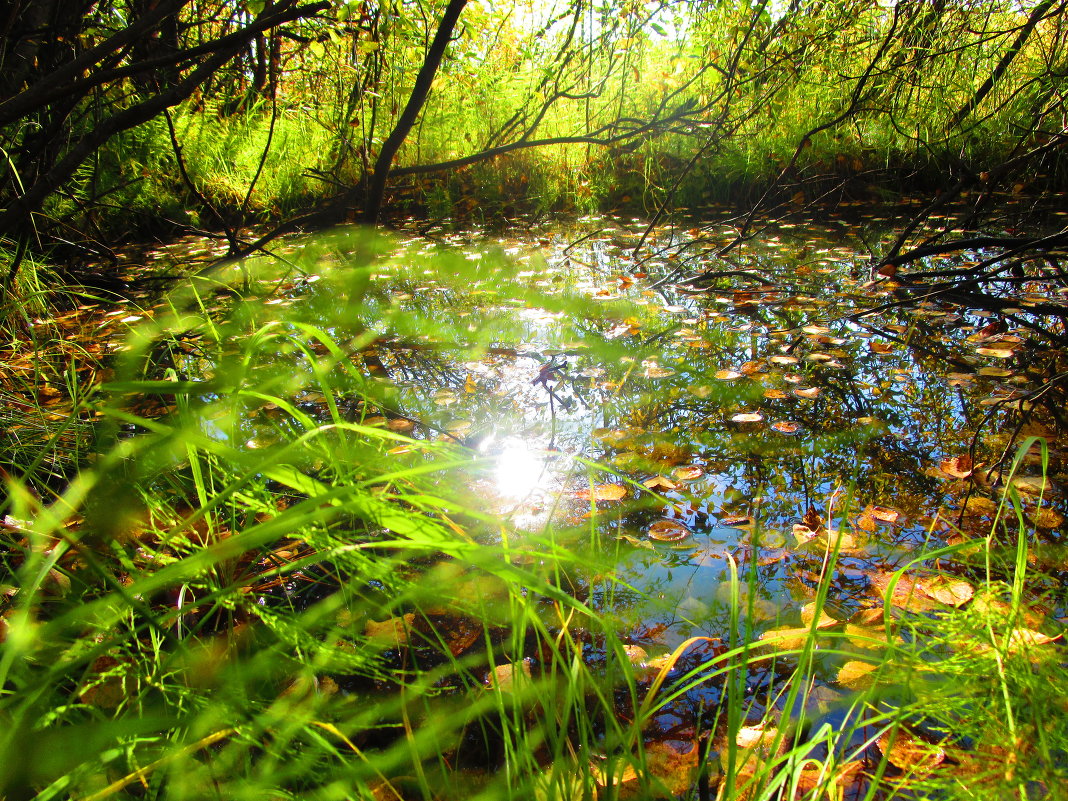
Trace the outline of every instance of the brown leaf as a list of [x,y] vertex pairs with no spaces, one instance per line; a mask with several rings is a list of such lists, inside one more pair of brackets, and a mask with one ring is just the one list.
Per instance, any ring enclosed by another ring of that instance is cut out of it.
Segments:
[[647,531],[648,536],[652,539],[664,542],[678,542],[690,537],[692,533],[686,525],[676,520],[663,519],[655,522],[651,525]]
[[900,770],[912,773],[928,773],[944,761],[946,753],[942,747],[925,741],[901,728],[897,727],[883,733],[877,740],[877,744],[889,762]]
[[576,497],[586,500],[601,501],[614,501],[619,500],[627,495],[627,490],[623,485],[617,484],[600,484],[592,486],[589,490],[584,489],[576,492]]
[[973,469],[973,461],[970,455],[966,454],[941,461],[939,466],[942,472],[950,476],[963,479],[972,475]]

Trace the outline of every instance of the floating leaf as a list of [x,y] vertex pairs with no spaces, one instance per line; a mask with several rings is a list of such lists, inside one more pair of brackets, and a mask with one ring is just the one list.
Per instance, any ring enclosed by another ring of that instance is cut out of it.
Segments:
[[786,435],[795,435],[801,430],[801,426],[797,423],[789,421],[780,421],[771,424],[770,429],[778,433]]
[[869,341],[869,348],[873,353],[882,355],[891,353],[893,350],[893,346],[886,343],[874,341]]
[[643,667],[648,659],[648,654],[646,650],[640,646],[628,644],[623,646],[624,652],[628,659],[629,663],[637,667]]
[[743,373],[733,370],[723,369],[716,372],[714,377],[718,380],[725,381],[733,381],[744,377]]
[[877,506],[872,506],[868,510],[872,517],[880,522],[889,523],[895,523],[899,519],[900,513],[893,509],[887,507]]
[[1008,637],[1007,649],[1009,653],[1018,654],[1023,653],[1035,646],[1047,644],[1058,639],[1061,635],[1053,636],[1047,635],[1035,630],[1027,628],[1014,628]]
[[675,469],[672,474],[681,481],[692,481],[701,478],[704,474],[703,468],[697,465],[686,465]]
[[1012,358],[1015,354],[1015,350],[1010,348],[996,347],[977,347],[975,353],[993,358],[1006,359]]
[[966,454],[941,461],[939,467],[942,472],[950,476],[958,478],[966,478],[972,475],[973,469],[973,461],[970,455]]
[[806,627],[810,627],[819,614],[816,623],[816,628],[820,629],[832,627],[838,624],[838,621],[828,615],[822,608],[818,609],[815,601],[803,606],[801,610],[801,618],[803,623]]
[[932,598],[944,604],[952,606],[960,606],[972,599],[975,592],[974,587],[966,581],[939,575],[921,579],[915,583],[919,588]]
[[781,390],[772,388],[764,391],[763,396],[765,399],[776,400],[787,398],[787,393]]
[[[870,650],[885,648],[888,644],[885,628],[881,626],[865,626],[853,624],[846,624],[843,632],[850,643],[855,647]],[[894,642],[903,642],[899,636],[895,636]]]
[[798,397],[804,399],[815,399],[820,393],[820,389],[814,387],[812,388],[797,388],[793,390],[793,394]]
[[619,500],[627,495],[627,490],[623,485],[617,484],[600,484],[594,486],[587,490],[583,489],[576,492],[576,497],[587,500],[600,501],[614,501]]
[[898,727],[882,734],[877,740],[877,744],[889,762],[900,770],[912,772],[927,773],[945,760],[945,751],[940,746],[928,743]]
[[670,491],[678,488],[678,484],[665,476],[658,475],[647,479],[642,482],[645,487],[651,490],[661,490]]
[[648,378],[655,379],[667,377],[675,375],[676,371],[672,369],[664,367],[654,363],[649,363],[644,368],[644,376]]
[[876,665],[862,661],[854,660],[845,663],[839,670],[837,677],[837,682],[846,687],[857,690],[869,687],[874,683],[874,678],[871,674],[876,670]]
[[529,680],[531,676],[530,664],[525,660],[516,663],[508,663],[497,666],[487,678],[487,686],[498,689],[502,692],[513,692],[517,683],[517,678],[524,677],[518,681]]
[[812,632],[806,627],[799,628],[791,627],[782,627],[766,631],[758,638],[761,645],[773,646],[785,650],[798,650],[803,649]]
[[390,618],[380,623],[369,619],[366,623],[364,629],[364,636],[372,643],[386,647],[397,646],[408,642],[408,633],[415,619],[414,613],[409,613],[399,617]]
[[978,369],[978,374],[985,377],[1004,378],[1014,375],[1013,371],[1000,367],[986,366]]
[[734,415],[730,418],[732,422],[741,424],[761,422],[763,418],[762,414],[755,413],[739,413]]
[[687,539],[692,533],[686,525],[676,520],[662,519],[653,523],[649,528],[647,532],[648,536],[652,539],[663,542],[678,542]]
[[789,355],[774,355],[769,358],[768,361],[773,364],[780,365],[791,365],[796,364],[800,361],[797,357]]

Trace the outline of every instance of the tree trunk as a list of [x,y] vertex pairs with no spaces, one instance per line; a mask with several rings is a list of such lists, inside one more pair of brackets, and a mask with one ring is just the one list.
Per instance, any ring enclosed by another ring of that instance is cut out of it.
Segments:
[[418,74],[411,95],[392,132],[384,143],[376,161],[364,210],[364,221],[371,225],[376,225],[380,213],[387,180],[395,155],[412,129],[427,98],[433,81],[460,15],[469,0],[450,0],[438,25],[437,31]]

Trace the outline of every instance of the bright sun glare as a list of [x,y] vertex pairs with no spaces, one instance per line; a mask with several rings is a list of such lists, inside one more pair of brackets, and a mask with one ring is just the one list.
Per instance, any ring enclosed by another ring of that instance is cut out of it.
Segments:
[[505,499],[520,501],[541,490],[547,489],[549,474],[544,457],[527,442],[518,438],[508,438],[498,443],[499,449],[493,474],[494,487],[499,496]]

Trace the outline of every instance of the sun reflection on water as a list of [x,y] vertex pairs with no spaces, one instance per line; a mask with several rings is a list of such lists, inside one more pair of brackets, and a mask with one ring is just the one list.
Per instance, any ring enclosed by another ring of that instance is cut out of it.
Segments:
[[494,489],[501,499],[510,501],[519,502],[531,499],[542,494],[548,490],[552,481],[552,474],[548,466],[544,452],[525,440],[515,437],[509,437],[495,443],[495,464],[492,475]]

